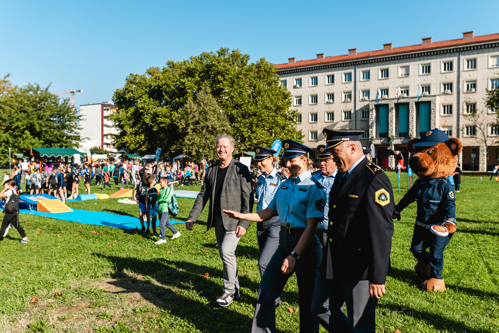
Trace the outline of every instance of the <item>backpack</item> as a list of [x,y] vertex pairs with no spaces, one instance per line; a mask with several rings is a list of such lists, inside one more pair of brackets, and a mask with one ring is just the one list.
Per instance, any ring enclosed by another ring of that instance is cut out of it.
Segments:
[[54,185],[57,184],[57,176],[52,173],[51,172],[49,179],[49,183],[50,185]]
[[174,216],[176,216],[179,214],[179,210],[178,203],[176,199],[176,194],[172,195],[171,201],[168,205],[169,213]]
[[[158,192],[156,188],[154,187],[150,187],[148,188],[147,189],[146,194],[148,198],[148,204],[154,205],[157,201],[158,197]],[[149,193],[149,190],[151,190],[151,193]]]
[[19,197],[13,190],[13,194],[10,197],[9,201],[7,203],[4,207],[4,212],[7,213],[11,214],[17,212],[19,209]]

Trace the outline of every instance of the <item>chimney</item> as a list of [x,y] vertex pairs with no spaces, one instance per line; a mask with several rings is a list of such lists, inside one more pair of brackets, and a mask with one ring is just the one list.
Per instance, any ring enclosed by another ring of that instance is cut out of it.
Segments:
[[321,53],[317,54],[317,60],[321,60],[325,58],[325,53]]
[[382,45],[384,46],[383,50],[385,50],[383,51],[390,50],[393,48],[393,43],[387,43]]
[[474,31],[470,31],[466,32],[463,32],[463,39],[472,39],[474,36]]
[[291,57],[293,58],[288,58],[288,64],[292,64],[296,62],[296,57]]
[[353,48],[348,50],[349,51],[348,55],[356,55],[357,53],[357,48]]
[[425,37],[427,38],[422,38],[422,45],[428,45],[432,44],[432,37]]

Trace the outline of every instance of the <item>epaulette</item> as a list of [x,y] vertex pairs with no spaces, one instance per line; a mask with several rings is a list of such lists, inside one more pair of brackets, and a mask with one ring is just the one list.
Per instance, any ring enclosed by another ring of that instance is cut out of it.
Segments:
[[312,180],[316,185],[319,189],[321,189],[324,187],[313,177],[311,177]]
[[377,172],[382,172],[381,168],[375,164],[371,162],[366,164],[366,168],[372,172],[374,174],[379,173]]
[[281,172],[277,172],[277,176],[280,178],[282,179],[280,180],[286,180],[287,178],[287,176],[285,174]]
[[317,170],[311,174],[313,175],[317,174],[321,172],[320,170],[321,169]]

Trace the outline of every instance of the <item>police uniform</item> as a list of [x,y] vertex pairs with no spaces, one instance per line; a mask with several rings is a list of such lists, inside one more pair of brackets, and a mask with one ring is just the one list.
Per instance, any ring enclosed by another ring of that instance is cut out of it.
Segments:
[[[306,218],[323,218],[325,195],[320,185],[311,179],[311,171],[306,171],[295,177],[291,177],[282,182],[268,207],[278,213],[281,229],[280,233],[279,246],[269,263],[262,278],[259,288],[258,297],[253,321],[252,332],[276,332],[275,317],[275,301],[281,294],[291,274],[283,275],[281,269],[284,259],[291,255],[298,256],[293,251],[307,225]],[[300,332],[318,332],[319,328],[310,311],[316,275],[319,271],[319,266],[322,255],[318,238],[314,235],[313,239],[296,261],[293,272],[296,272],[299,291],[300,327]],[[310,148],[292,140],[283,140],[284,152],[282,158],[287,159],[313,152]]]
[[[269,220],[257,224],[257,237],[260,254],[258,260],[261,278],[263,276],[265,269],[276,250],[279,244],[279,234],[280,230],[279,221],[279,217],[275,216]],[[258,202],[257,207],[257,212],[266,209],[274,197],[280,185],[287,177],[282,173],[273,168],[271,172],[267,175],[263,173],[259,176],[256,189],[256,198]],[[259,146],[255,147],[255,156],[253,159],[255,162],[260,161],[273,156],[276,152],[275,150]],[[280,300],[277,300],[277,304],[279,304]]]
[[[328,246],[324,248],[324,263],[321,273],[326,278],[321,281],[329,280],[326,286],[322,285],[317,286],[327,291],[329,296],[329,316],[320,316],[316,314],[319,321],[328,331],[349,332],[375,332],[375,307],[378,299],[369,297],[369,282],[376,284],[385,284],[390,265],[391,242],[393,234],[393,222],[391,218],[393,211],[393,197],[392,186],[387,176],[377,167],[362,156],[349,170],[338,174],[329,197]],[[332,130],[324,129],[328,150],[346,141],[360,141],[359,137],[362,131],[356,130]],[[346,302],[349,317],[345,316],[341,309]]]

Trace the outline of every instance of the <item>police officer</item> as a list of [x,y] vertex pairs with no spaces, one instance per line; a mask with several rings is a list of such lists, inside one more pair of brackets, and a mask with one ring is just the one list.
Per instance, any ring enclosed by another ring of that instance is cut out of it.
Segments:
[[[363,131],[357,130],[323,130],[327,145],[326,149],[330,150],[338,169],[338,173],[329,197],[329,210],[328,245],[324,249],[324,262],[323,279],[320,279],[317,288],[328,289],[330,316],[316,316],[320,323],[330,332],[375,332],[375,308],[377,301],[385,292],[385,282],[390,264],[391,241],[393,233],[393,224],[391,217],[393,210],[393,194],[391,184],[387,176],[364,156],[359,137]],[[343,314],[342,307],[346,301],[348,317]],[[327,286],[323,285],[327,279]]]
[[371,151],[369,147],[365,146],[362,147],[364,156],[370,161],[372,160]]
[[[258,178],[256,187],[257,211],[261,211],[268,207],[282,182],[288,178],[282,173],[277,171],[273,164],[278,161],[274,155],[277,151],[260,146],[255,147],[255,156],[253,159],[256,163],[257,168],[261,174]],[[258,263],[261,277],[262,277],[269,262],[279,245],[279,235],[280,229],[278,216],[274,216],[269,220],[257,224],[257,237],[260,254],[258,259]],[[280,306],[280,297],[276,301],[276,307]]]
[[318,223],[322,221],[325,201],[325,195],[321,185],[312,180],[311,173],[308,169],[308,154],[314,150],[292,140],[283,140],[284,152],[282,157],[292,176],[281,184],[276,194],[266,209],[252,213],[244,214],[232,211],[223,211],[231,217],[238,219],[260,222],[267,221],[278,214],[281,228],[279,246],[269,263],[261,280],[252,328],[252,332],[276,332],[275,315],[275,301],[281,294],[291,274],[296,272],[299,291],[300,327],[300,332],[318,332],[320,328],[310,312],[316,276],[321,259],[321,249],[319,241],[315,234]]

